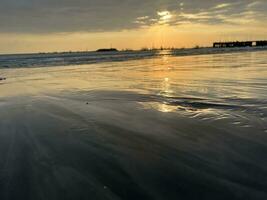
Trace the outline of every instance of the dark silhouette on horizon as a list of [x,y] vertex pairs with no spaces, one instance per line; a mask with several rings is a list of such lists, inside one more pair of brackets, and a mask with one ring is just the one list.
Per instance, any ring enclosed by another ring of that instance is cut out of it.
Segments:
[[119,51],[115,48],[111,48],[105,49],[106,48],[102,49],[98,49],[97,52],[116,52]]

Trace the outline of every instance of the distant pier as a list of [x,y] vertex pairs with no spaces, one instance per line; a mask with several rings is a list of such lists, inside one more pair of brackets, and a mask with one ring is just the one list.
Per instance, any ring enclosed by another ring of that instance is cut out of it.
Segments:
[[244,47],[260,47],[267,46],[267,40],[263,40],[261,41],[243,41],[227,42],[217,42],[213,43],[213,48],[227,48]]

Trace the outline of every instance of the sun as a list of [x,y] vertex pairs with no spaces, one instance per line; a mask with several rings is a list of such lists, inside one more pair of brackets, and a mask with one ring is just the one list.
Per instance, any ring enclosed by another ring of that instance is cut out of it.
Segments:
[[164,24],[169,22],[173,17],[173,15],[168,11],[161,11],[157,12],[157,13],[160,18],[159,21],[160,24]]

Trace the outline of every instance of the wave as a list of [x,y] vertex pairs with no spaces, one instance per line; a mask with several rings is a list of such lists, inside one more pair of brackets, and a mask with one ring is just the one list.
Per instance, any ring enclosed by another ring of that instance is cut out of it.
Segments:
[[199,49],[187,49],[169,50],[161,51],[157,50],[145,51],[131,51],[109,52],[82,52],[60,53],[31,54],[9,55],[0,55],[0,68],[12,68],[35,67],[63,66],[73,65],[77,65],[90,64],[104,62],[115,62],[140,59],[169,55],[170,56],[184,56],[197,55],[216,54],[227,53],[242,52],[255,51],[266,50],[266,48],[241,48],[227,49],[201,48]]

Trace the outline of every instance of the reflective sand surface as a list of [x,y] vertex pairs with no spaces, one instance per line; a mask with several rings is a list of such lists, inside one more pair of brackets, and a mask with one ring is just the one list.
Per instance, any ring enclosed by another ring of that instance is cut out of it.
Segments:
[[249,52],[243,53],[177,57],[165,55],[149,59],[134,60],[86,65],[33,68],[0,69],[0,77],[7,77],[0,84],[0,199],[111,199],[267,199],[267,118],[267,52]]

